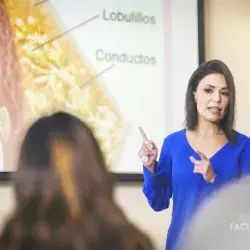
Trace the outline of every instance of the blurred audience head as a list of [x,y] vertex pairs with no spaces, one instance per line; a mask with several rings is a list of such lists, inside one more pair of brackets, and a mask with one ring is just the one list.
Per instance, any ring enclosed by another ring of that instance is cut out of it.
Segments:
[[78,250],[97,250],[102,249],[113,250],[136,250],[153,249],[150,240],[130,223],[126,217],[113,200],[113,183],[108,172],[99,146],[88,126],[74,116],[63,112],[59,112],[50,116],[40,118],[30,127],[25,136],[21,147],[18,165],[18,169],[13,178],[15,190],[16,208],[13,215],[6,224],[0,240],[0,249],[25,250],[53,249]]
[[248,177],[230,185],[226,186],[222,189],[204,204],[200,208],[197,214],[189,225],[188,228],[183,234],[180,245],[180,250],[220,250],[224,249],[231,250],[246,250],[250,249],[250,178]]

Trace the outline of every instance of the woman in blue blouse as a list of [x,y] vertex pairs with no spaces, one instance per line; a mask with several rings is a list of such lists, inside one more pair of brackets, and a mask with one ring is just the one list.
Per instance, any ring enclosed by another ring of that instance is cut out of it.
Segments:
[[175,132],[167,136],[163,143],[159,159],[157,162],[158,150],[153,141],[149,141],[143,131],[141,130],[144,140],[139,155],[143,163],[144,179],[143,191],[151,207],[156,211],[160,211],[169,208],[170,198],[173,198],[173,207],[171,223],[168,232],[166,247],[167,250],[171,250],[176,249],[177,243],[181,232],[191,218],[202,201],[219,188],[228,183],[249,173],[250,171],[250,138],[234,130],[235,96],[235,89],[233,77],[227,66],[222,62],[218,60],[212,60],[200,65],[198,69],[193,73],[189,81],[186,93],[186,124],[185,129]]

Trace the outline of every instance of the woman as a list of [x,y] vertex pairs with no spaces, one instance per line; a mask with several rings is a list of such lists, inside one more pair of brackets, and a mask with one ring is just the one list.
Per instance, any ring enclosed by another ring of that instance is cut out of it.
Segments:
[[113,195],[113,185],[110,179],[99,147],[92,133],[85,124],[76,118],[65,113],[58,113],[48,117],[41,118],[30,127],[24,139],[21,149],[18,168],[14,180],[16,200],[16,208],[14,214],[7,223],[0,238],[0,249],[9,250],[44,250],[48,249],[83,250],[99,250],[103,249],[116,250],[153,250],[150,240],[128,222],[125,216],[114,202]]
[[166,248],[169,250],[175,249],[179,236],[185,225],[193,215],[200,204],[206,198],[213,192],[227,183],[246,175],[250,172],[250,138],[238,132],[233,129],[234,123],[235,99],[235,89],[233,77],[229,69],[223,62],[216,60],[212,60],[200,65],[198,69],[193,73],[189,81],[186,94],[186,125],[185,129],[175,132],[166,137],[163,143],[159,160],[157,161],[158,150],[153,141],[148,141],[144,135],[144,144],[138,153],[144,164],[144,182],[143,189],[150,205],[155,211],[160,211],[169,207],[170,198],[173,197],[173,204],[172,219],[168,234]]

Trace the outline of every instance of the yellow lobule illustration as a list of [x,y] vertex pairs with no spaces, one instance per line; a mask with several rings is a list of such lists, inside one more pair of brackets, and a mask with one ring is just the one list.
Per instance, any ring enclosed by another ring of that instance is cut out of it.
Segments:
[[15,38],[16,44],[16,49],[20,60],[22,81],[21,82],[27,104],[27,110],[25,119],[27,126],[33,121],[42,115],[47,115],[61,110],[66,111],[78,117],[84,121],[93,129],[94,133],[100,144],[107,164],[110,170],[114,170],[124,134],[124,121],[120,113],[118,108],[107,91],[98,78],[93,79],[96,73],[88,64],[88,63],[69,34],[54,40],[52,39],[64,31],[57,14],[52,5],[49,1],[43,4],[37,4],[38,0],[4,0]]

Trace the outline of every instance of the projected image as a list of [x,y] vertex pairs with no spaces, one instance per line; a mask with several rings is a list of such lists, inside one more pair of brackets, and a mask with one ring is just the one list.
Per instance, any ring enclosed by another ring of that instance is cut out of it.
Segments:
[[[93,130],[100,144],[108,166],[111,171],[118,173],[141,173],[141,164],[137,154],[141,143],[141,139],[137,127],[142,125],[149,136],[157,142],[161,142],[165,134],[164,100],[165,78],[164,72],[165,66],[165,40],[164,7],[167,1],[161,0],[152,1],[148,0],[130,1],[116,0],[70,0],[6,0],[1,3],[1,44],[0,48],[1,54],[0,130],[1,144],[1,171],[14,171],[16,167],[15,163],[19,144],[22,138],[23,132],[33,121],[42,115],[48,115],[60,110],[66,111],[77,116],[86,122]],[[157,131],[154,124],[151,117],[155,117],[157,124]],[[152,95],[158,97],[151,103]]]
[[15,164],[17,144],[22,130],[22,126],[24,121],[23,116],[23,111],[24,99],[23,97],[24,91],[21,85],[20,72],[21,70],[17,53],[17,49],[15,45],[14,32],[13,34],[10,19],[7,13],[6,7],[1,0],[0,7],[0,52],[1,56],[0,65],[0,132],[0,171],[10,171]]
[[[87,60],[84,60],[76,45],[68,36],[64,36],[59,39],[49,40],[56,37],[63,32],[62,28],[57,24],[57,14],[51,6],[45,11],[42,3],[37,5],[37,1],[24,0],[16,1],[8,0],[1,10],[5,12],[7,7],[7,13],[5,22],[9,24],[9,37],[5,37],[6,41],[5,52],[10,41],[16,42],[16,46],[10,51],[11,55],[5,53],[6,57],[16,61],[12,63],[12,67],[7,62],[3,67],[7,64],[11,69],[1,69],[8,77],[8,70],[12,72],[21,70],[21,79],[7,79],[5,84],[7,89],[8,83],[18,90],[24,97],[26,104],[23,116],[24,124],[25,128],[35,119],[42,115],[47,115],[59,110],[64,110],[76,115],[86,121],[93,129],[100,142],[110,168],[114,162],[114,156],[121,140],[122,136],[123,120],[119,112],[117,105],[112,100],[102,85],[100,80],[95,78],[95,71],[91,71]],[[11,134],[15,133],[13,125],[17,124],[16,120],[21,111],[19,108],[22,103],[22,99],[18,97],[19,93],[15,93],[11,88],[5,91],[1,91],[2,95],[9,94],[11,99],[1,104],[0,117],[2,125],[1,132],[1,137],[3,145],[3,170],[9,171],[14,169],[14,165],[7,160],[13,156],[5,153],[6,143],[11,138]],[[15,58],[17,53],[19,59],[20,69],[18,66],[18,62]],[[17,65],[14,69],[13,65]]]

